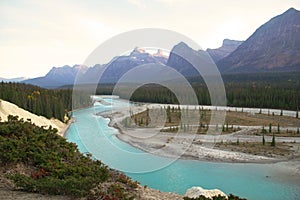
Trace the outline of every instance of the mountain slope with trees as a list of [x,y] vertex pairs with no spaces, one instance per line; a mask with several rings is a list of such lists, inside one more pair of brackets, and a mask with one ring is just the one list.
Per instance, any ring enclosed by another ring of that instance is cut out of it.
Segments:
[[[72,89],[58,90],[49,90],[45,89],[35,86],[22,83],[8,83],[0,82],[0,99],[11,102],[24,109],[37,115],[41,115],[46,117],[50,119],[53,117],[58,119],[64,121],[65,114],[72,109]],[[82,94],[81,102],[81,106],[89,106],[89,96]]]
[[[223,75],[224,82],[226,91],[227,103],[228,106],[242,107],[263,108],[285,109],[290,110],[299,110],[300,106],[300,73],[281,73],[279,77],[277,73],[254,73],[252,74],[233,74]],[[162,86],[153,84],[149,84],[141,87],[136,90],[131,97],[130,100],[138,102],[167,103],[176,104],[179,102],[173,92]],[[209,92],[205,83],[201,77],[192,77],[188,79],[195,91],[200,105],[211,105]],[[111,94],[113,90],[114,85],[98,85],[97,94]],[[130,84],[127,89],[125,86],[117,95],[124,98],[130,89]],[[178,88],[180,88],[180,83],[178,83]]]

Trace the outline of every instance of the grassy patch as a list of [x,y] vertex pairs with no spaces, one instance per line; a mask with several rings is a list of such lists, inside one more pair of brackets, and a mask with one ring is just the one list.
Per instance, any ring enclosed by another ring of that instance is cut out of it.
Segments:
[[292,144],[284,143],[276,143],[276,147],[272,147],[270,142],[266,142],[264,146],[262,143],[254,142],[220,142],[215,144],[215,147],[223,150],[227,150],[232,151],[245,153],[255,155],[265,156],[270,157],[282,157],[287,158],[292,155]]

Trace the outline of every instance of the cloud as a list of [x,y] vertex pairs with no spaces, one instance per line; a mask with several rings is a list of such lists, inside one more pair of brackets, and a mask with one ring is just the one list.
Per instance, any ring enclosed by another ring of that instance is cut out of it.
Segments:
[[53,66],[71,65],[82,63],[89,53],[100,44],[109,38],[120,33],[134,29],[151,27],[168,29],[184,34],[199,43],[204,49],[208,47],[213,48],[220,46],[225,36],[234,39],[246,39],[260,25],[274,16],[283,12],[290,7],[300,8],[300,1],[296,2],[291,0],[279,1],[267,0],[263,2],[259,0],[248,1],[222,0],[138,0],[108,1],[100,0],[78,1],[67,0],[61,1],[42,1],[30,0],[0,1],[0,76],[11,77],[15,74],[19,76],[32,76],[33,73],[43,75]]
[[142,0],[127,0],[129,3],[133,5],[138,7],[139,8],[143,9],[146,8],[146,3]]

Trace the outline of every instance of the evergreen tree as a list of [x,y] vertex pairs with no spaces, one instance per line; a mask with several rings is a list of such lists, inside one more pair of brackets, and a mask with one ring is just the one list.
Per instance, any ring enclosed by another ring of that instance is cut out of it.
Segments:
[[135,124],[138,125],[138,121],[136,116],[134,119]]
[[272,124],[270,122],[269,127],[269,133],[273,132],[272,131]]
[[145,126],[148,126],[149,125],[149,121],[148,116],[146,119]]
[[[63,121],[66,113],[72,109],[72,90],[49,90],[45,89],[35,86],[19,83],[2,83],[0,86],[0,99],[11,102],[15,104],[24,109],[34,113],[35,114],[44,116],[48,118],[54,117]],[[74,109],[79,108],[85,107],[90,105],[90,100],[89,95],[80,92],[77,97],[73,99],[74,105]]]
[[266,133],[265,127],[263,125],[261,133]]
[[265,145],[265,137],[263,132],[262,139],[262,144]]
[[280,125],[278,124],[277,128],[277,132],[280,133]]
[[168,122],[171,123],[172,122],[171,113],[171,109],[169,105],[166,110],[167,114]]
[[275,134],[273,132],[272,143],[271,141],[271,146],[274,147],[276,146],[275,139]]

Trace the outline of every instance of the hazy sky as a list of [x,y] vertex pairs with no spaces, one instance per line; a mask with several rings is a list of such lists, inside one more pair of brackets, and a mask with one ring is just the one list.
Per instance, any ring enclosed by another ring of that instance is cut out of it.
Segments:
[[54,66],[72,65],[82,63],[92,50],[108,38],[123,32],[139,28],[160,28],[169,29],[184,34],[197,42],[203,49],[220,47],[223,39],[227,38],[239,40],[245,40],[261,25],[273,17],[292,7],[300,11],[300,0],[294,0],[80,0],[0,0],[0,77],[9,78],[23,76],[30,77],[43,76]]

